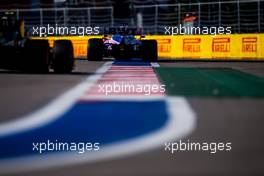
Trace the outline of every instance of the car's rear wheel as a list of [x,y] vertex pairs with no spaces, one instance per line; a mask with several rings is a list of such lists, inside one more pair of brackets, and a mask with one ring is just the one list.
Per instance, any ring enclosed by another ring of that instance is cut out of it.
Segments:
[[59,73],[69,73],[73,70],[74,66],[74,55],[72,42],[69,40],[57,40],[54,42],[53,55],[53,66],[54,72]]
[[23,66],[22,67],[28,71],[39,72],[48,72],[49,70],[49,45],[48,40],[30,40],[30,39],[26,41],[24,47],[24,61],[22,62]]
[[104,47],[103,40],[98,38],[91,38],[93,39],[89,39],[88,43],[87,54],[87,60],[92,61],[99,61],[103,60],[103,53]]
[[158,59],[157,45],[157,41],[155,40],[142,40],[142,56],[144,61],[156,62]]

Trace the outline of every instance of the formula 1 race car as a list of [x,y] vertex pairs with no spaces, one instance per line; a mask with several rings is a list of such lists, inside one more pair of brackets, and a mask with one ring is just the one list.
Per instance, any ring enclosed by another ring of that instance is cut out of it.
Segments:
[[74,63],[73,48],[72,44],[70,40],[58,40],[54,41],[54,45],[52,49],[50,46],[48,40],[34,40],[24,36],[24,26],[23,21],[17,20],[13,12],[6,12],[1,16],[0,23],[0,68],[33,72],[47,72],[52,68],[55,72],[64,73],[68,73],[72,71],[74,67]]
[[87,59],[92,60],[98,61],[103,59],[103,57],[113,57],[119,60],[126,60],[130,58],[141,58],[145,61],[149,61],[153,62],[157,61],[158,56],[157,55],[157,40],[147,40],[141,35],[136,39],[136,33],[134,29],[122,28],[118,28],[114,30],[116,28],[110,28],[110,38],[107,34],[102,38],[93,38],[88,40]]

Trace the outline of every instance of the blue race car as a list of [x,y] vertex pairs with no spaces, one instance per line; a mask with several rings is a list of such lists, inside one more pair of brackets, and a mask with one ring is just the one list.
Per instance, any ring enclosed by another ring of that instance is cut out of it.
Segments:
[[88,44],[88,48],[87,59],[89,60],[93,60],[97,61],[99,60],[103,60],[103,57],[114,57],[115,59],[122,60],[127,60],[131,58],[140,58],[144,61],[149,61],[153,62],[157,61],[158,56],[157,55],[157,41],[155,40],[149,40],[143,39],[144,37],[140,35],[141,36],[137,39],[134,34],[133,36],[134,33],[129,33],[128,30],[120,32],[122,30],[116,30],[119,32],[113,32],[115,33],[109,36],[105,34],[103,38],[95,38],[89,39]]

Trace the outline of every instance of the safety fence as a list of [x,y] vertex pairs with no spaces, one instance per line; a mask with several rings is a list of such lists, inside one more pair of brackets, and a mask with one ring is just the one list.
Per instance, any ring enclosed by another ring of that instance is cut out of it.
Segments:
[[164,34],[164,26],[178,26],[182,23],[184,16],[188,13],[194,13],[198,16],[194,26],[204,27],[202,26],[210,27],[212,26],[217,27],[221,26],[226,27],[232,27],[232,33],[264,33],[264,0],[254,0],[246,1],[242,0],[238,1],[235,1],[196,3],[187,3],[148,5],[135,5],[131,7],[131,16],[126,18],[120,18],[114,17],[114,10],[119,10],[112,7],[113,6],[108,6],[77,8],[49,8],[27,9],[13,9],[16,13],[17,18],[24,19],[26,27],[28,31],[32,30],[32,26],[40,25],[40,26],[49,24],[52,25],[59,24],[57,25],[74,26],[93,26],[104,27],[125,25],[132,26],[141,26],[146,34]]

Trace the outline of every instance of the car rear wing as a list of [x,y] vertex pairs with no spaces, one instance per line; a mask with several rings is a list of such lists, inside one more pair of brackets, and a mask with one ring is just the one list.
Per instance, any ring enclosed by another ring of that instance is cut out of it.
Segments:
[[104,28],[104,32],[103,30],[104,35],[117,35],[115,34],[124,35],[142,35],[143,31],[143,29],[141,28],[131,27],[122,26],[118,27],[112,27]]

